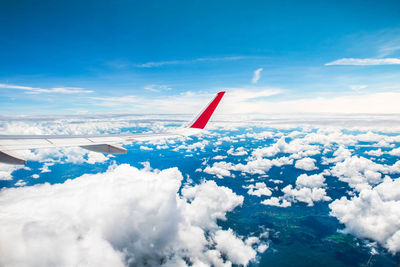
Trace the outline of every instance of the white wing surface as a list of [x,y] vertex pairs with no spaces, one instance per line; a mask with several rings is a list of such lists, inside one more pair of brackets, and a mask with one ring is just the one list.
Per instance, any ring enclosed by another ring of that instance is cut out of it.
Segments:
[[[127,154],[127,150],[119,145],[124,143],[138,141],[176,137],[183,136],[182,129],[176,129],[175,131],[162,133],[152,133],[109,135],[66,136],[50,135],[0,135],[0,162],[11,164],[24,164],[27,162],[18,156],[15,151],[21,150],[46,148],[65,147],[81,147],[91,151],[108,154]],[[222,98],[225,92],[219,92],[216,96],[195,119],[188,127],[194,129],[203,129],[206,125]]]

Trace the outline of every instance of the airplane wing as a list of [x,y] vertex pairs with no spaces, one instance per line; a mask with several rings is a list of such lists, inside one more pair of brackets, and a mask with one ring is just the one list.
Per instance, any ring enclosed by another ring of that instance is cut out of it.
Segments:
[[[127,154],[127,150],[117,144],[129,142],[165,138],[184,136],[182,133],[182,129],[176,129],[175,131],[160,133],[152,133],[109,135],[91,135],[71,136],[49,135],[0,135],[0,162],[10,164],[20,164],[24,165],[26,161],[18,156],[15,151],[21,150],[60,147],[81,147],[91,151],[108,154]],[[224,91],[218,93],[215,97],[199,114],[186,128],[197,129],[204,129],[204,128],[214,112],[225,93]]]

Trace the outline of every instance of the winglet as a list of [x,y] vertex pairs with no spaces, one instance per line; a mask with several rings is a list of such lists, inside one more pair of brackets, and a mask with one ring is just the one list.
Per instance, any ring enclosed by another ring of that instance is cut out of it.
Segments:
[[193,123],[192,125],[188,127],[191,128],[204,129],[204,128],[215,110],[225,93],[225,91],[220,91],[216,96],[200,114],[195,118]]

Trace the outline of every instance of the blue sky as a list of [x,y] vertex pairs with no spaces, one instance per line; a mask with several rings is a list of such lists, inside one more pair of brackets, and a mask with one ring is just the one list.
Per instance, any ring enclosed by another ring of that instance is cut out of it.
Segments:
[[[385,99],[390,99],[400,90],[400,5],[398,1],[166,1],[40,1],[2,1],[0,8],[0,113],[5,114],[58,114],[128,112],[140,113],[168,111],[177,105],[176,100],[194,104],[193,99],[204,99],[221,89],[255,93],[273,89],[280,92],[268,97],[255,97],[250,101],[295,101],[318,98],[356,97],[360,95],[372,99],[375,93],[390,93]],[[154,110],[153,100],[163,101],[165,108]],[[285,111],[285,106],[281,105],[275,109],[280,112]],[[260,79],[253,79],[256,69]],[[193,98],[187,102],[188,95]]]

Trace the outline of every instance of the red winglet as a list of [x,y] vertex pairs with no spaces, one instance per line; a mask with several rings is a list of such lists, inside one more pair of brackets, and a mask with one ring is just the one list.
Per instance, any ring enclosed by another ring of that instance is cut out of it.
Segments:
[[194,122],[190,127],[191,128],[204,129],[204,128],[221,100],[225,93],[225,91],[222,91],[217,94],[217,95],[211,102],[197,118]]

